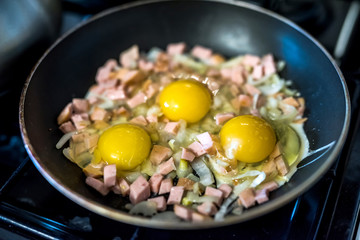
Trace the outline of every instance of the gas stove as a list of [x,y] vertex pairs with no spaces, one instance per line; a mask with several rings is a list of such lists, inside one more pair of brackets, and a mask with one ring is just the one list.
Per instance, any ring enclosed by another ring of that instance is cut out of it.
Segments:
[[[250,1],[250,2],[272,10],[296,22],[321,42],[324,46],[336,59],[344,74],[351,95],[352,117],[348,137],[341,153],[337,160],[325,175],[308,191],[283,207],[266,215],[250,221],[225,227],[202,230],[180,231],[152,229],[125,224],[111,220],[84,209],[62,195],[46,181],[36,169],[27,155],[20,136],[17,116],[19,96],[23,82],[11,85],[0,93],[0,104],[9,117],[0,119],[0,239],[187,239],[350,239],[356,239],[358,232],[358,223],[360,192],[360,177],[358,173],[360,169],[360,148],[360,133],[359,129],[360,117],[360,65],[358,44],[360,35],[359,20],[360,3],[356,1],[272,1]],[[100,11],[125,2],[112,0],[100,1],[63,0],[62,5],[62,27],[59,32],[59,36],[75,25]],[[36,62],[28,62],[24,72],[29,71]],[[39,48],[39,56],[44,50]]]

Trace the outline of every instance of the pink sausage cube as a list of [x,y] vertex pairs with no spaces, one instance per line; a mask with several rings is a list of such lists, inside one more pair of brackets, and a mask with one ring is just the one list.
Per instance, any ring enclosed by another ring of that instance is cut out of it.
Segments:
[[232,72],[231,73],[231,81],[236,84],[239,85],[241,85],[245,82],[243,74],[244,70],[245,69],[241,66],[233,68]]
[[173,157],[170,158],[170,159],[164,162],[159,165],[158,164],[157,173],[163,174],[161,175],[166,175],[172,171],[177,169],[176,168]]
[[254,79],[258,79],[262,78],[264,74],[263,67],[262,65],[256,65],[253,69],[253,70],[252,74],[251,74]]
[[205,154],[206,154],[206,152],[202,145],[202,144],[197,141],[196,141],[192,143],[187,147],[187,148],[192,151],[195,155],[197,157],[201,156]]
[[84,99],[74,98],[72,101],[73,111],[76,113],[83,113],[88,111],[89,109],[89,104],[88,100]]
[[262,185],[262,188],[268,190],[270,192],[275,190],[279,187],[277,183],[275,181],[272,181],[268,182]]
[[65,107],[60,114],[57,119],[57,122],[59,125],[69,120],[70,120],[72,113],[73,110],[72,103],[68,103]]
[[214,145],[211,135],[207,132],[205,132],[196,136],[199,141],[203,147],[205,151],[209,151],[208,150],[213,148],[213,143]]
[[159,196],[154,198],[149,198],[148,201],[155,202],[157,205],[157,210],[160,211],[165,211],[167,206],[165,197],[163,196]]
[[224,195],[224,198],[228,198],[232,192],[232,190],[233,190],[231,186],[227,184],[221,184],[218,189],[222,191]]
[[196,212],[193,211],[191,214],[191,218],[193,222],[202,222],[206,221],[211,220],[211,218],[207,216],[200,213]]
[[183,42],[179,42],[181,43],[176,43],[168,44],[167,47],[167,52],[169,55],[173,55],[180,54],[184,53],[184,52],[186,48],[186,44]]
[[251,106],[252,102],[252,98],[245,94],[240,94],[238,97],[239,102],[240,106],[249,107]]
[[219,125],[220,125],[225,122],[229,120],[234,117],[235,117],[235,114],[231,112],[229,113],[220,113],[215,115],[216,124]]
[[109,188],[115,185],[116,183],[116,165],[114,164],[110,164],[112,165],[107,165],[105,166],[103,172],[104,170],[104,185]]
[[156,115],[152,115],[154,114],[147,116],[146,119],[149,123],[157,123],[158,121],[158,116]]
[[222,202],[224,197],[224,193],[220,190],[212,187],[207,186],[205,190],[205,195],[210,196],[212,196],[216,198],[215,204],[218,206],[220,206]]
[[148,182],[149,182],[151,191],[152,192],[157,194],[159,192],[160,186],[161,183],[163,179],[163,175],[158,173],[156,173],[152,175]]
[[276,157],[275,160],[276,167],[278,171],[281,176],[285,176],[289,171],[289,167],[287,163],[284,160],[281,154],[280,156]]
[[158,165],[166,159],[168,159],[172,154],[172,150],[169,148],[159,145],[154,145],[149,158],[151,162],[155,165]]
[[218,210],[217,209],[214,203],[210,202],[205,202],[203,203],[197,207],[197,210],[201,213],[207,216],[212,216],[216,214]]
[[212,50],[208,48],[207,48],[197,45],[198,46],[194,46],[194,47],[191,51],[191,55],[192,55],[200,59],[208,59],[210,58],[212,54]]
[[104,109],[99,107],[95,107],[93,111],[90,116],[90,118],[92,121],[99,120],[105,121],[109,120],[110,116],[110,113]]
[[86,128],[90,123],[88,115],[85,113],[81,114],[76,114],[71,117],[72,122],[73,122],[76,129],[79,130]]
[[169,193],[171,189],[173,186],[173,180],[171,178],[167,178],[162,180],[160,185],[159,194],[162,194]]
[[146,95],[142,92],[137,93],[134,97],[133,97],[127,101],[127,103],[130,108],[134,108],[139,105],[145,103],[147,99]]
[[239,195],[238,203],[242,205],[246,208],[248,208],[255,205],[255,196],[254,189],[252,188],[248,188],[244,190],[243,190]]
[[253,66],[251,67],[258,65],[260,63],[261,59],[257,56],[252,55],[248,54],[246,55],[245,55],[243,59],[242,64],[248,66]]
[[182,219],[188,221],[192,220],[191,219],[192,214],[192,210],[182,205],[180,205],[176,204],[175,206],[174,204],[174,212],[176,215],[177,216]]
[[168,122],[165,127],[164,130],[169,133],[173,135],[176,135],[178,132],[180,128],[180,123],[178,122]]
[[120,54],[120,62],[123,67],[128,68],[134,68],[136,65],[136,59],[137,61],[140,55],[139,50],[139,49],[137,45],[135,45]]
[[105,186],[103,182],[95,178],[91,177],[87,177],[85,181],[86,183],[87,184],[96,190],[104,196],[108,194],[110,190]]
[[107,90],[106,95],[109,99],[114,100],[125,100],[127,96],[126,97],[126,93],[123,86],[118,86],[120,87],[112,88]]
[[140,175],[130,186],[130,200],[132,204],[136,204],[147,199],[150,195],[150,185],[142,175]]
[[258,204],[261,204],[269,200],[268,194],[268,190],[266,189],[262,189],[260,190],[256,190],[255,193],[255,199]]
[[182,150],[181,159],[188,160],[186,161],[192,162],[194,160],[195,156],[195,154],[193,152],[186,148],[182,148]]
[[175,186],[171,188],[169,196],[167,202],[168,205],[176,204],[180,204],[184,193],[184,187],[182,186]]
[[143,116],[142,115],[138,116],[130,120],[130,124],[131,123],[139,125],[146,126],[148,123],[147,119]]
[[154,69],[154,63],[146,61],[142,59],[140,59],[138,63],[139,64],[139,68],[143,71],[148,72]]
[[76,129],[74,125],[71,121],[67,121],[63,123],[59,126],[59,129],[64,133],[66,133],[76,131]]
[[244,86],[247,92],[251,95],[261,94],[261,91],[252,85],[250,84],[245,84]]

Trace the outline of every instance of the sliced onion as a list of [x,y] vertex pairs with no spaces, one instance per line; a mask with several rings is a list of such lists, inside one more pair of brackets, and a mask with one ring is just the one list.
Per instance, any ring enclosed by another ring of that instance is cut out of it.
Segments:
[[75,131],[71,132],[70,132],[63,135],[59,140],[56,145],[57,150],[58,149],[62,148],[67,141],[77,132]]
[[208,186],[214,183],[214,179],[213,175],[211,171],[202,159],[203,158],[199,158],[195,160],[190,164],[200,178],[200,183],[204,185],[204,186]]
[[157,212],[157,205],[155,202],[149,201],[143,201],[133,206],[129,212],[130,214],[137,215],[142,215],[148,217],[155,215]]

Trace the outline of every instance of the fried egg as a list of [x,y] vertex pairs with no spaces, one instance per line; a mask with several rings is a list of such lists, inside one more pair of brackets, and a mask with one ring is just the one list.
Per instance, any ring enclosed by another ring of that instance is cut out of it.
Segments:
[[134,125],[130,124],[118,124],[107,129],[100,137],[98,143],[98,150],[101,156],[102,160],[109,164],[115,164],[119,170],[130,170],[135,168],[141,164],[148,156],[151,148],[151,140],[149,135],[144,129],[139,126]]
[[160,106],[163,113],[167,118],[173,121],[177,121],[182,119],[190,123],[194,123],[199,121],[206,115],[210,108],[212,103],[211,93],[205,85],[195,80],[189,79],[175,81],[164,88],[160,94],[159,101]]

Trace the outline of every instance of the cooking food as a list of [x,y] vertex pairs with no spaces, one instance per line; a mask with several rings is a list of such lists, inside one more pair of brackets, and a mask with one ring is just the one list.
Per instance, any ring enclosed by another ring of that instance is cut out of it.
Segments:
[[[276,62],[270,53],[261,57],[247,54],[228,59],[202,46],[195,46],[187,53],[185,43],[168,44],[166,51],[154,47],[147,53],[140,52],[136,45],[121,53],[119,61],[111,59],[98,69],[96,81],[83,99],[76,98],[63,109],[57,120],[64,135],[57,144],[57,148],[63,148],[64,155],[83,169],[86,176],[86,183],[103,195],[118,194],[129,198],[129,203],[122,208],[133,213],[160,219],[172,211],[178,218],[188,221],[222,220],[227,214],[241,214],[244,209],[268,201],[270,192],[287,182],[296,171],[296,165],[308,154],[308,140],[303,130],[305,103],[299,92],[291,88],[291,81],[280,78],[279,72],[286,66],[282,61]],[[69,146],[64,145],[69,141]]]

